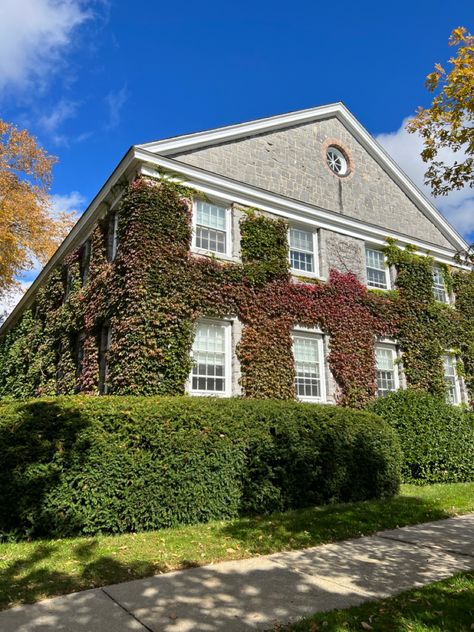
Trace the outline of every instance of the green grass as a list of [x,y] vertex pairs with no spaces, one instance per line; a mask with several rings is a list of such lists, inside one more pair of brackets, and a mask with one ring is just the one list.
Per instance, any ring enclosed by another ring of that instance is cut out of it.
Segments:
[[290,626],[276,628],[283,632],[316,632],[324,630],[326,632],[359,632],[365,630],[381,632],[460,632],[474,629],[474,572],[467,572],[422,588],[405,592],[395,597],[365,604],[345,610],[336,610],[329,613],[321,613]]
[[20,603],[36,601],[47,597],[147,576],[161,572],[219,561],[243,558],[280,551],[301,548],[369,534],[379,530],[444,518],[458,514],[474,511],[474,483],[422,486],[403,486],[401,495],[393,499],[316,507],[262,517],[254,517],[225,522],[215,522],[158,531],[114,536],[84,537],[58,540],[9,543],[0,544],[0,608],[6,608]]

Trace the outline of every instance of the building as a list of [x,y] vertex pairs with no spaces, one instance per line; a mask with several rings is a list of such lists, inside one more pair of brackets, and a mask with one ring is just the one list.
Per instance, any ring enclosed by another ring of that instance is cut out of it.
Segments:
[[[469,401],[470,372],[474,367],[467,340],[448,327],[469,317],[457,308],[451,276],[473,277],[454,257],[468,245],[344,106],[338,103],[131,147],[0,331],[0,394],[20,396],[62,392],[172,394],[185,391],[197,395],[268,397],[297,397],[306,401],[363,405],[368,399],[409,385],[438,392],[443,387],[450,402],[459,403]],[[429,272],[429,298],[417,299],[400,289],[402,301],[397,300],[397,267],[387,254],[390,248],[407,254]],[[441,334],[424,330],[420,351],[411,348],[410,329],[397,311],[397,324],[392,316],[404,301],[413,301],[420,325],[436,306]],[[250,299],[262,313],[262,328],[253,319]],[[206,307],[191,292],[201,284]],[[144,217],[154,231],[143,232]],[[465,365],[464,380],[456,365]],[[261,249],[254,241],[262,235]]]

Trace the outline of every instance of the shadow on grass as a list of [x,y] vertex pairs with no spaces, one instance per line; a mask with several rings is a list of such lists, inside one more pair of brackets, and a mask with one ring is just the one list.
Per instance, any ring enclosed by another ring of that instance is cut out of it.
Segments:
[[282,632],[313,632],[324,628],[325,632],[358,632],[363,629],[372,629],[381,632],[405,632],[409,630],[459,631],[472,629],[472,622],[474,614],[474,572],[466,572],[444,581],[435,583],[420,589],[408,591],[392,598],[369,603],[348,609],[319,614],[289,626],[275,628]]
[[[230,538],[238,543],[247,556],[260,555],[285,550],[302,548],[371,534],[380,530],[450,517],[448,513],[433,502],[414,497],[401,496],[391,499],[316,507],[259,517],[248,517],[212,527],[215,534],[210,541],[210,548]],[[79,543],[71,541],[66,561],[76,563],[75,571],[68,573],[66,569],[58,570],[57,543],[39,544],[31,555],[14,561],[0,572],[0,608],[6,608],[13,603],[32,602],[47,597],[150,576],[172,570],[200,566],[191,559],[204,551],[191,543],[183,551],[181,559],[170,552],[168,563],[153,561],[153,550],[146,555],[152,559],[138,559],[128,562],[119,561],[112,555],[100,555],[98,551],[99,541],[90,537]],[[167,533],[165,529],[159,533],[166,541]],[[173,529],[168,532],[173,538]],[[51,570],[47,568],[50,559]],[[136,555],[147,557],[141,553]]]
[[451,517],[448,512],[434,502],[413,496],[398,496],[388,499],[314,507],[266,516],[244,518],[225,525],[222,529],[223,535],[237,539],[242,546],[254,554],[261,554],[277,550],[302,548],[372,534],[378,531]]
[[[97,555],[96,549],[99,545],[97,540],[88,538],[87,543],[71,544],[68,557],[78,564],[74,572],[69,573],[64,570],[56,570],[47,568],[48,560],[52,560],[51,566],[59,564],[53,559],[59,545],[54,543],[40,544],[31,555],[15,560],[0,572],[0,610],[22,603],[30,603],[50,597],[159,574],[170,569],[167,565],[148,560],[136,560],[132,562],[122,562],[109,555]],[[176,570],[197,567],[197,562],[183,559],[175,563]]]
[[[446,553],[434,548],[411,547],[400,556],[400,548],[393,548],[392,543],[381,539],[373,551],[373,543],[365,540],[339,546],[346,549],[345,555],[339,550],[317,552],[312,559],[273,562],[266,560],[256,560],[253,564],[216,566],[191,569],[187,572],[148,578],[131,588],[123,584],[107,588],[105,592],[114,600],[126,606],[129,612],[140,612],[140,619],[151,628],[165,632],[174,632],[181,621],[188,629],[215,632],[223,630],[242,630],[259,628],[280,630],[283,623],[311,615],[315,611],[330,611],[343,605],[354,606],[362,603],[367,597],[376,599],[382,585],[387,592],[396,592],[417,583],[435,582],[446,569]],[[47,608],[39,606],[27,611],[8,611],[0,615],[0,621],[9,629],[43,629],[40,625],[47,613],[49,629],[82,632],[97,630],[132,630],[134,622],[101,593],[85,592]],[[321,620],[332,622],[321,625],[307,622],[307,627],[295,628],[312,632],[323,628],[335,632],[364,629],[362,622],[370,622],[368,629],[405,631],[413,628],[401,626],[402,619],[417,620],[412,596],[391,609],[392,616],[387,619],[378,604],[366,604],[361,611],[355,611],[353,626],[346,628],[347,613],[326,613]],[[442,602],[443,594],[437,590],[431,590],[425,609],[428,626],[419,629],[454,630],[470,629],[458,623],[470,622],[469,597],[458,590],[461,596],[455,607]],[[306,567],[308,563],[322,569],[322,575],[333,580],[322,585],[316,584]],[[114,562],[107,567],[109,571],[122,572],[123,566]],[[83,553],[94,555],[93,541]],[[360,560],[368,557],[378,563],[360,564]],[[133,563],[129,568],[140,573],[144,570]],[[352,581],[340,584],[341,577],[350,577]],[[121,617],[120,621],[109,621],[112,616]],[[379,625],[379,621],[387,621],[387,627]],[[85,564],[84,571],[94,569]],[[435,622],[446,623],[435,628]],[[342,620],[333,619],[341,614]],[[46,549],[39,554],[48,554]]]

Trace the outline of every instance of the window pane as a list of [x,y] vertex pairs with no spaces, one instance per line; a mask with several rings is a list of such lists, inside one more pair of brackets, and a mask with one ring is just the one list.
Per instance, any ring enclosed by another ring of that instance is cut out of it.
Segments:
[[391,349],[384,348],[380,347],[376,347],[376,359],[377,369],[393,371],[394,369],[393,357],[393,353]]
[[395,370],[393,350],[381,347],[376,347],[375,351],[376,359],[377,389],[377,396],[383,396],[396,390]]
[[292,269],[300,270],[306,272],[314,272],[314,249],[313,232],[291,227],[289,233],[290,257],[290,264]]
[[290,253],[290,264],[292,269],[299,270],[307,272],[314,272],[314,259],[312,254],[291,250]]
[[196,209],[197,213],[196,224],[226,232],[226,209],[222,207],[199,200],[196,201]]
[[296,249],[312,253],[313,251],[313,232],[294,228],[291,228],[289,235],[290,247]]
[[435,299],[439,301],[444,303],[448,303],[448,297],[445,286],[443,273],[441,269],[436,265],[433,269],[433,294]]
[[385,271],[381,271],[369,268],[367,268],[367,281],[369,286],[375,288],[384,289],[387,287]]
[[366,249],[366,256],[367,266],[372,268],[385,271],[385,261],[383,252],[376,250]]
[[443,357],[444,377],[447,389],[447,393],[446,400],[448,403],[455,404],[459,403],[458,391],[457,384],[457,376],[455,362],[454,357],[447,355]]
[[221,253],[225,253],[226,249],[226,236],[225,232],[204,228],[198,225],[196,227],[196,247],[204,249],[212,252]]
[[368,286],[381,289],[387,289],[386,269],[384,253],[378,250],[374,250],[367,248],[366,251],[366,264],[367,282]]
[[191,385],[191,390],[213,393],[221,393],[225,391],[225,362],[226,358],[225,341],[225,326],[223,325],[208,323],[202,323],[197,326],[196,334],[193,346],[193,363]]
[[307,336],[301,336],[293,335],[293,351],[295,363],[295,389],[297,397],[310,398],[321,398],[321,387],[320,364],[318,339]]
[[208,251],[222,254],[226,252],[226,233],[227,229],[226,208],[200,200],[196,200],[196,247],[201,248]]

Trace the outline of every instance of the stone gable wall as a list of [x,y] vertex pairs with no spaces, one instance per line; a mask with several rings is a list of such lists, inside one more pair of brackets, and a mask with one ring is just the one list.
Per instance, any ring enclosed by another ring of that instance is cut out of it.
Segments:
[[[316,205],[332,211],[438,245],[452,247],[436,227],[411,201],[390,177],[335,117],[315,123],[298,125],[285,129],[214,146],[172,155],[174,159],[220,174],[299,201]],[[331,172],[325,161],[325,150],[330,143],[340,144],[348,153],[353,169],[347,177],[340,178]]]

